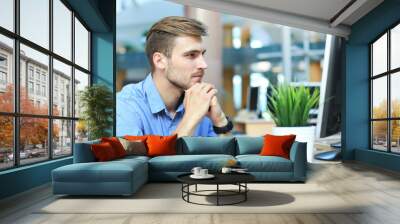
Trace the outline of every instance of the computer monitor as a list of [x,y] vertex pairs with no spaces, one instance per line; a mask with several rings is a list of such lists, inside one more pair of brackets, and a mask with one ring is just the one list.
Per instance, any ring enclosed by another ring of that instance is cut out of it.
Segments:
[[327,35],[326,45],[322,79],[321,83],[320,106],[318,111],[317,136],[321,138],[335,134],[341,131],[342,86],[342,82],[341,80],[343,72],[344,72],[342,68],[345,63],[345,39],[343,38]]
[[257,111],[258,109],[259,91],[259,87],[250,87],[248,88],[247,101],[247,106],[246,104],[247,110],[252,111]]

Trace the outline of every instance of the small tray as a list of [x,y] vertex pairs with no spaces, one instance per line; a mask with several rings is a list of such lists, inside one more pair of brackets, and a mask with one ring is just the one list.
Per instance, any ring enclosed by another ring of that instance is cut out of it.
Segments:
[[210,179],[216,177],[214,175],[210,174],[202,176],[198,175],[196,175],[192,174],[191,176],[190,174],[190,178],[195,179]]

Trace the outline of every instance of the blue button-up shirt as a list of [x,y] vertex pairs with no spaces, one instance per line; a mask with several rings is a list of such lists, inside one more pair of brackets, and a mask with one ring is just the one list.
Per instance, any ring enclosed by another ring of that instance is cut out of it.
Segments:
[[[184,114],[184,109],[183,104],[180,104],[174,117],[168,111],[153,81],[151,74],[149,74],[144,80],[138,83],[125,86],[117,95],[116,110],[116,130],[117,136],[132,135],[145,135],[150,134],[166,136],[173,133],[182,119]],[[205,116],[197,126],[192,136],[217,136],[213,129],[213,125],[210,119]]]

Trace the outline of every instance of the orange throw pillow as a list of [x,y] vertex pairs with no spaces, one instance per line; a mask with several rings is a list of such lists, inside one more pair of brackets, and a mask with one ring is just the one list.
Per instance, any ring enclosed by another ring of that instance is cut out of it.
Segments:
[[264,142],[263,147],[260,153],[260,155],[265,156],[278,156],[283,157],[287,159],[290,159],[290,149],[294,141],[295,141],[296,135],[275,136],[273,135],[266,134],[264,137]]
[[105,161],[109,161],[117,158],[117,157],[114,150],[109,142],[104,142],[97,144],[93,144],[91,145],[91,149],[97,161],[101,161],[99,162]]
[[160,136],[152,135],[148,136],[146,142],[147,142],[148,152],[148,156],[152,157],[164,155],[176,155],[176,146],[177,134],[170,136]]
[[126,156],[126,152],[123,146],[120,142],[118,138],[116,137],[103,137],[101,140],[101,142],[109,142],[112,147],[118,159],[119,158],[124,157]]

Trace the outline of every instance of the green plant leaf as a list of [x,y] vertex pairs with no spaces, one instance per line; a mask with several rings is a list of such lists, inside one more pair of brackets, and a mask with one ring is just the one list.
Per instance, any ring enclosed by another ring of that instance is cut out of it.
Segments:
[[312,108],[319,104],[319,91],[315,90],[311,95],[310,89],[303,86],[295,87],[284,84],[274,88],[273,88],[270,95],[268,95],[271,103],[267,109],[269,112],[276,125],[281,127],[304,126],[308,124],[309,113]]
[[80,98],[79,105],[82,109],[81,119],[86,123],[89,134],[89,139],[96,139],[102,137],[109,136],[108,130],[112,127],[113,103],[113,96],[111,91],[104,85],[100,84],[96,84],[89,87],[87,87],[79,93]]

